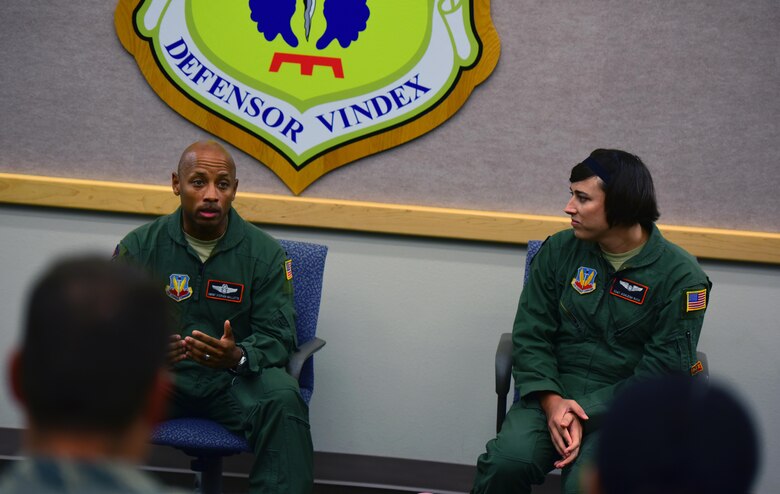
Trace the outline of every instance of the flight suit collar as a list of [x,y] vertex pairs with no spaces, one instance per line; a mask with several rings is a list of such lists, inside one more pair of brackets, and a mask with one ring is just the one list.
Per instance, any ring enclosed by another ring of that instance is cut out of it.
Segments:
[[[232,206],[229,212],[228,228],[220,241],[212,253],[212,256],[217,253],[234,248],[244,238],[245,230],[245,223]],[[182,212],[180,206],[176,211],[169,216],[168,226],[167,231],[172,240],[186,248],[188,246],[182,226]]]
[[[657,261],[662,255],[666,247],[665,240],[655,224],[653,224],[647,242],[639,253],[630,259],[621,267],[621,271],[626,269],[643,267],[651,264]],[[602,251],[598,243],[593,242],[590,248],[591,252],[596,258],[603,259]],[[605,261],[605,265],[610,264]]]

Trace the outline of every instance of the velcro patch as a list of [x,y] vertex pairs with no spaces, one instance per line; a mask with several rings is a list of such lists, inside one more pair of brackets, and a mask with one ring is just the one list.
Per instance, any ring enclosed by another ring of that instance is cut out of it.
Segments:
[[292,269],[291,265],[292,263],[291,259],[289,259],[284,262],[285,271],[286,278],[288,281],[293,279]]
[[692,367],[691,365],[690,372],[691,376],[694,376],[700,373],[704,370],[702,362],[699,359]]
[[243,297],[244,285],[242,284],[217,280],[208,280],[207,286],[206,297],[212,299],[236,303],[240,303]]
[[597,276],[597,270],[587,267],[583,266],[579,267],[575,276],[571,281],[571,285],[580,295],[590,293],[596,290],[596,284],[595,280]]
[[687,313],[706,309],[707,303],[707,289],[701,289],[699,290],[695,290],[685,291],[685,312]]
[[643,304],[649,289],[648,287],[642,284],[626,279],[615,278],[612,283],[609,293],[620,298],[639,305]]

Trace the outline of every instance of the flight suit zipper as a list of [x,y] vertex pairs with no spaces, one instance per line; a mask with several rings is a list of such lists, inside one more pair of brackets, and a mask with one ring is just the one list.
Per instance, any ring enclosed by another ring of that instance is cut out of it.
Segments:
[[693,348],[691,331],[686,331],[686,336],[688,345],[689,365],[694,365],[697,360],[694,355]]
[[561,308],[574,325],[576,329],[580,329],[580,327],[579,323],[572,313],[564,306],[562,302],[558,302]]

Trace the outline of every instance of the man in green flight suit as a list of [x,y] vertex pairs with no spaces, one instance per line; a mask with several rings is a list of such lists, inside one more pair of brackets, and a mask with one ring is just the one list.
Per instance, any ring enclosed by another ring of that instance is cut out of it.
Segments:
[[296,346],[290,263],[277,241],[241,218],[232,207],[238,184],[234,162],[228,151],[215,141],[201,141],[190,145],[183,153],[172,177],[173,193],[181,198],[181,206],[175,211],[129,233],[117,247],[115,257],[144,265],[156,278],[174,306],[178,317],[178,332],[171,340],[169,358],[175,380],[169,417],[192,416],[211,418],[237,433],[245,435],[256,456],[249,478],[252,493],[310,493],[313,484],[312,446],[308,420],[308,409],[299,392],[298,383],[285,372],[285,365]]
[[510,408],[499,435],[487,444],[487,452],[480,456],[472,493],[531,493],[531,485],[543,483],[546,473],[555,468],[562,469],[563,490],[567,493],[581,493],[579,471],[595,450],[600,424],[615,394],[627,385],[654,376],[680,373],[694,377],[703,370],[696,358],[696,348],[712,285],[693,256],[664,239],[654,223],[659,217],[652,178],[640,158],[620,150],[597,149],[585,160],[571,169],[571,198],[563,211],[570,216],[572,228],[549,237],[532,262],[529,280],[522,292],[513,330],[513,376],[521,399]]

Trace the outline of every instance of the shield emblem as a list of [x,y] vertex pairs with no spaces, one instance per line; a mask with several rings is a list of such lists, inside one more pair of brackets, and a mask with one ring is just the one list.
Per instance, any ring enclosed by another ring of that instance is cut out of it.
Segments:
[[185,274],[171,274],[169,277],[169,284],[165,288],[166,294],[172,299],[177,302],[180,302],[187,299],[192,296],[193,291],[189,284],[190,277]]
[[408,141],[434,128],[452,115],[463,104],[475,86],[490,74],[498,58],[498,39],[489,16],[489,2],[479,2],[477,12],[472,0],[255,0],[220,2],[209,0],[120,0],[115,15],[116,29],[125,48],[133,54],[146,79],[161,98],[184,117],[247,152],[272,169],[296,195],[326,172],[359,158]]
[[585,294],[593,292],[596,288],[596,280],[597,272],[595,269],[587,267],[579,267],[575,276],[571,281],[571,286],[580,294]]

